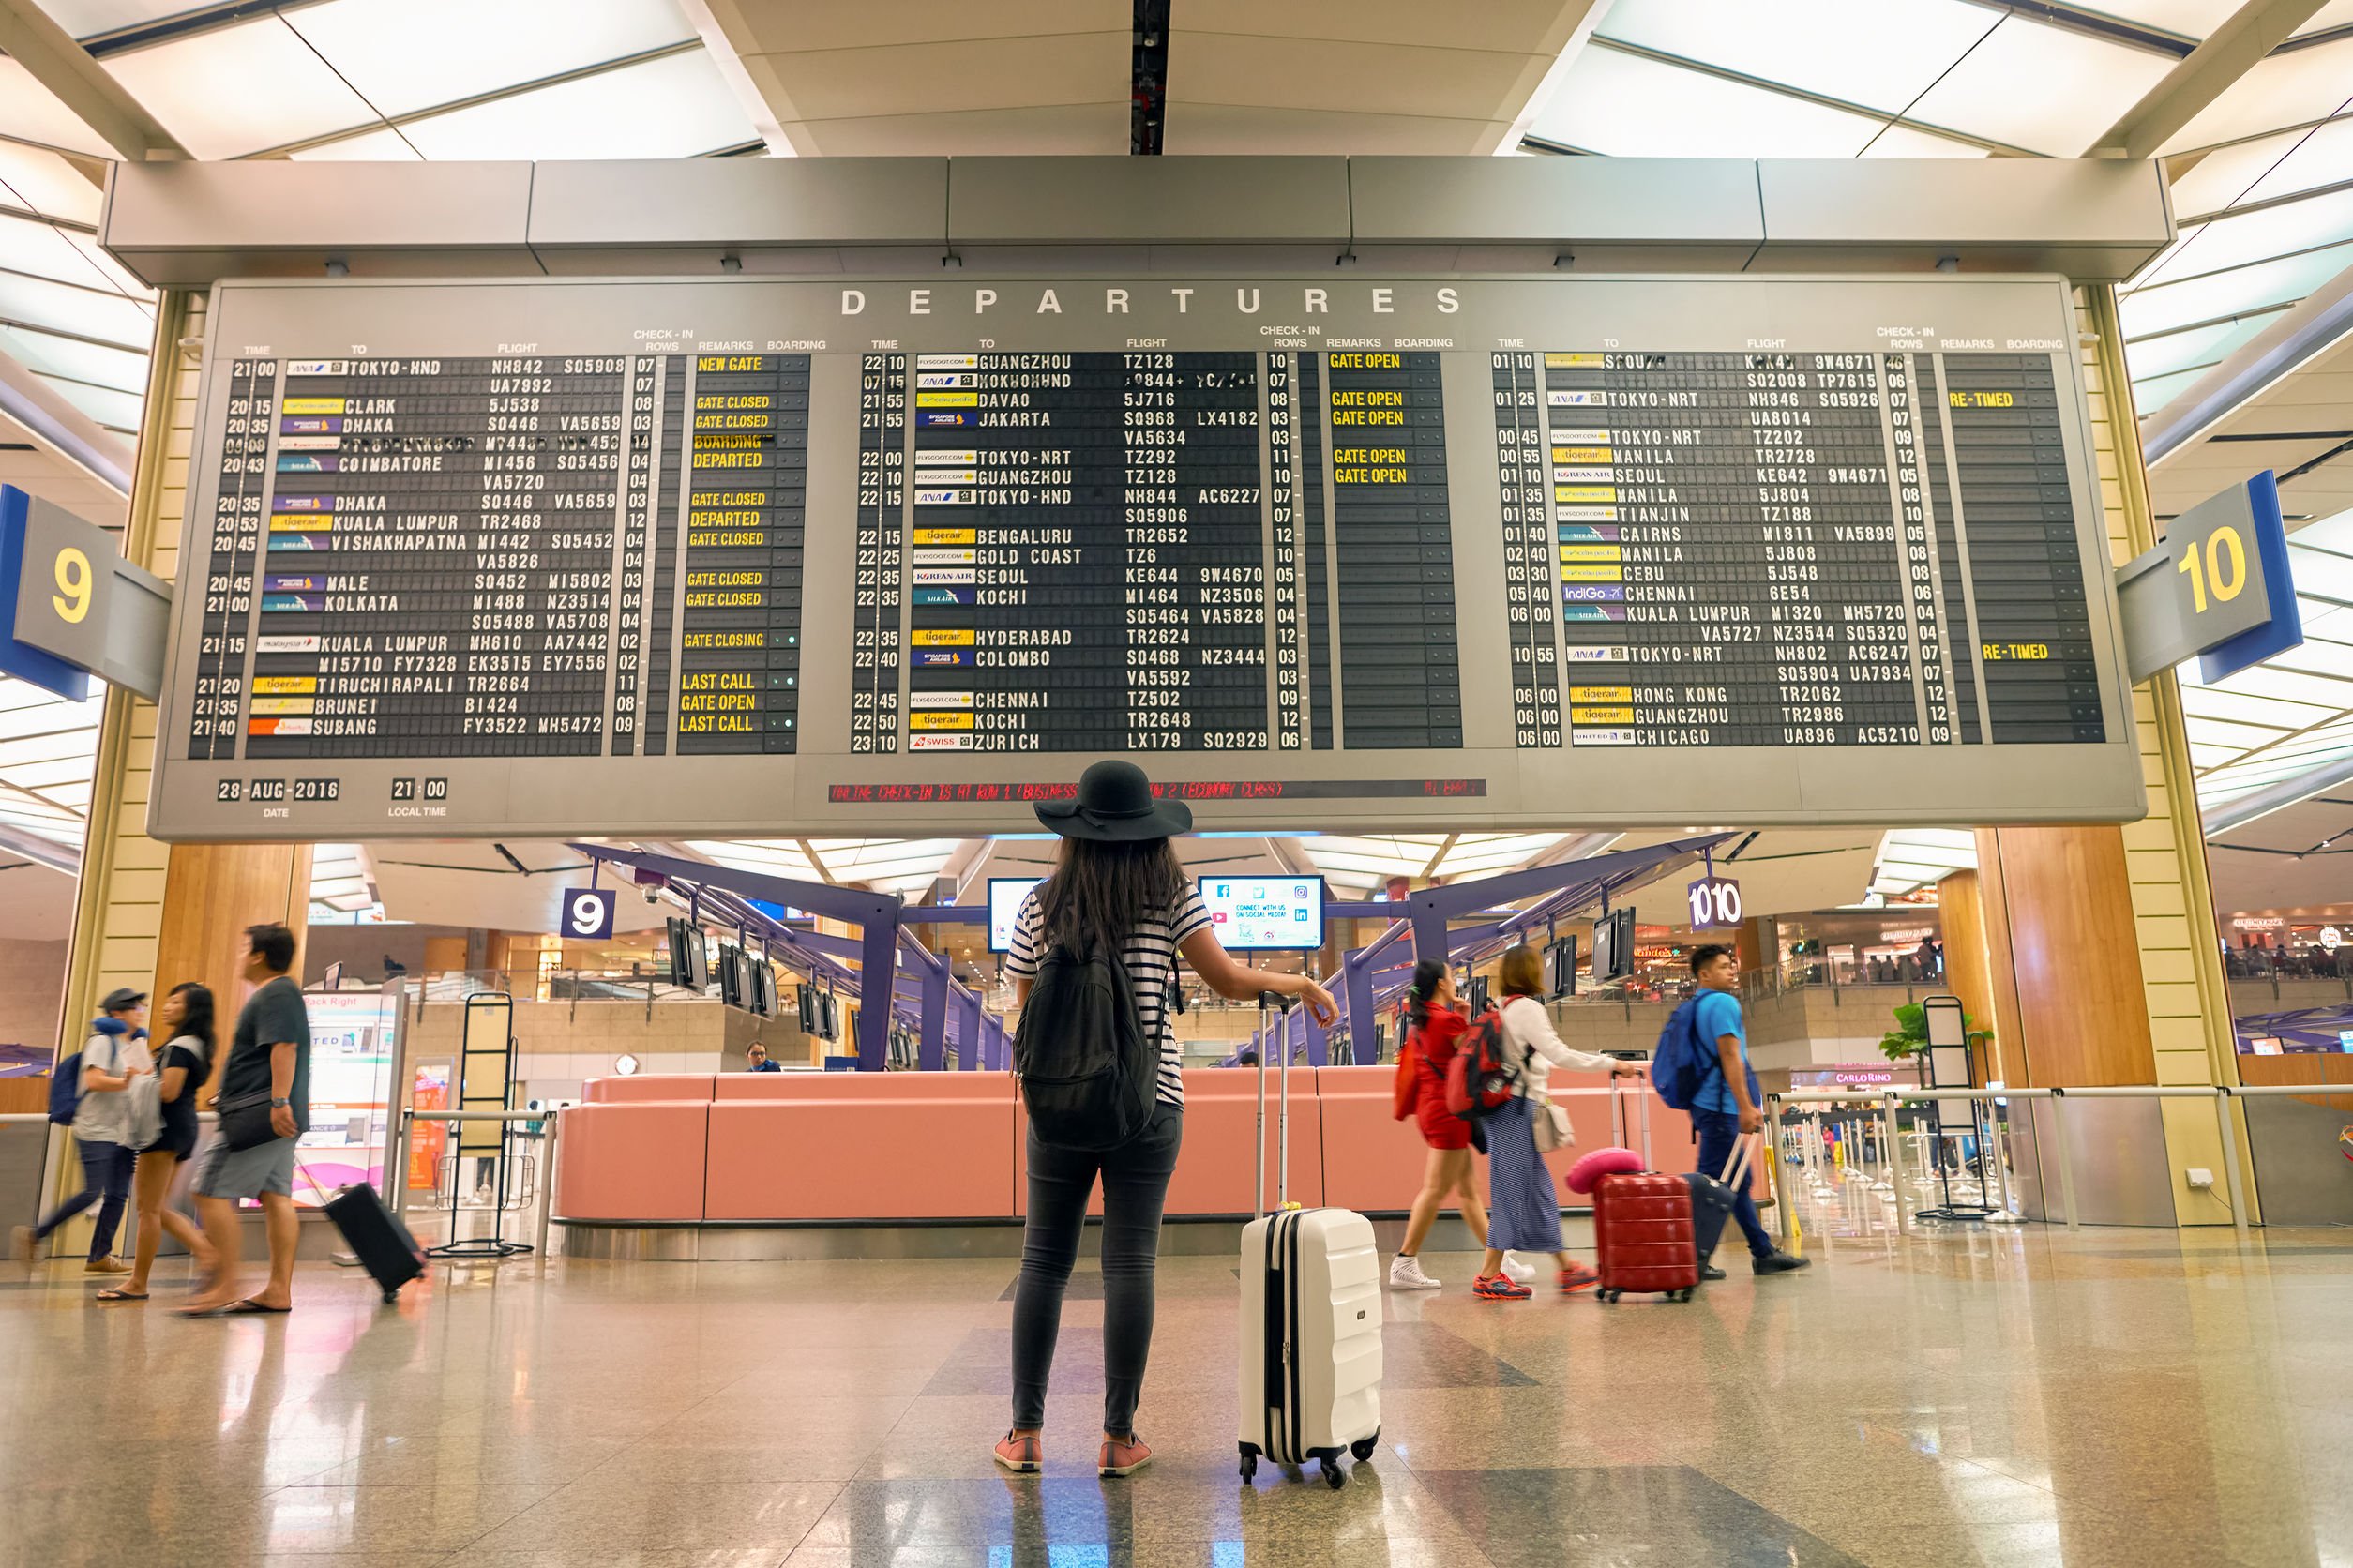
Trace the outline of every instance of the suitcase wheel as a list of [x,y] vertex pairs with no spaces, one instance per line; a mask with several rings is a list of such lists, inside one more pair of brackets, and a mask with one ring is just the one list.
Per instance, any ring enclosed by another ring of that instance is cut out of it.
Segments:
[[1357,1461],[1362,1462],[1369,1459],[1375,1450],[1378,1440],[1378,1432],[1372,1435],[1359,1440],[1350,1446],[1350,1453]]
[[1336,1490],[1344,1486],[1347,1479],[1347,1474],[1335,1458],[1327,1456],[1319,1461],[1323,1478],[1330,1488]]
[[1254,1482],[1258,1465],[1257,1453],[1244,1450],[1241,1455],[1239,1465],[1241,1479],[1246,1485]]
[[1619,1298],[1620,1292],[1609,1289],[1603,1289],[1596,1291],[1596,1300],[1606,1303],[1613,1303]]

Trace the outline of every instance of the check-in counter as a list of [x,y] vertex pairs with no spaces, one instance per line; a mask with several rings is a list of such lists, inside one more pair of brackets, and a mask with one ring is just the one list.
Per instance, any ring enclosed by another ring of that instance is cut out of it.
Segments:
[[1002,1073],[739,1074],[718,1078],[710,1108],[704,1218],[709,1222],[1006,1220],[1015,1214],[1019,1123],[1011,1078]]
[[[644,1076],[588,1081],[581,1105],[564,1110],[557,1215],[572,1223],[767,1226],[1015,1223],[1026,1214],[1026,1123],[1009,1076],[998,1073],[783,1074]],[[1289,1198],[1294,1202],[1390,1215],[1408,1211],[1421,1187],[1425,1150],[1415,1126],[1392,1116],[1393,1066],[1291,1069]],[[1233,1219],[1256,1212],[1251,1190],[1259,1075],[1245,1068],[1187,1070],[1185,1132],[1166,1210],[1171,1219]],[[1577,1144],[1550,1157],[1561,1172],[1582,1152],[1623,1140],[1640,1148],[1640,1122],[1625,1136],[1624,1118],[1650,1115],[1654,1166],[1686,1168],[1687,1124],[1646,1092],[1613,1094],[1602,1076],[1559,1073],[1551,1085],[1569,1111]],[[1273,1199],[1279,1077],[1269,1074],[1266,1136],[1267,1201]]]
[[708,1135],[715,1078],[710,1075],[664,1075],[593,1079],[583,1085],[582,1104],[562,1111],[559,1214],[588,1216],[609,1223],[700,1224],[704,1218]]

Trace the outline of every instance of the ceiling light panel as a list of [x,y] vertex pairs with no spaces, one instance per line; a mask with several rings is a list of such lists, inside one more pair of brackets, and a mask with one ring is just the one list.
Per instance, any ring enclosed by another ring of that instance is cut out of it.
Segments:
[[2303,730],[2339,716],[2353,704],[2353,683],[2341,687],[2340,700],[2325,706],[2295,701],[2283,701],[2216,688],[2183,686],[2180,691],[2185,714],[2191,718],[2257,723],[2288,731]]
[[2166,376],[2189,369],[2216,364],[2234,349],[2260,332],[2282,312],[2276,309],[2127,343],[2126,361],[2134,378]]
[[2271,305],[2299,302],[2353,263],[2353,242],[2291,256],[2281,257],[2185,281],[2140,289],[2120,298],[2119,310],[2128,340]]
[[55,152],[13,142],[0,141],[0,204],[29,210],[49,218],[95,225],[102,205],[102,189],[64,156]]
[[134,395],[45,376],[44,381],[62,397],[97,423],[121,432],[136,433],[142,400]]
[[1607,8],[1599,35],[1888,113],[1899,113],[1999,23],[2000,14],[1959,0],[1808,0],[1800,26],[1786,9],[1747,0],[1619,0]]
[[1647,157],[1847,158],[1861,152],[1882,121],[1602,47],[1588,47],[1577,57],[1550,102],[1530,129],[1534,136],[1600,153]]
[[2242,200],[2248,202],[2270,200],[2353,179],[2353,120],[2338,120],[2302,133],[2282,158],[2248,190]]
[[130,349],[145,349],[153,336],[153,317],[148,310],[120,295],[93,289],[77,288],[45,279],[0,271],[0,316],[31,327],[96,339]]
[[2208,368],[2199,368],[2171,375],[2133,382],[2134,406],[2144,419],[2190,390],[2207,372]]
[[[375,122],[380,118],[278,15],[194,34],[158,45],[108,56],[104,64],[120,83],[201,160],[229,158]],[[457,39],[443,39],[443,47],[463,47]]]
[[2160,156],[2231,142],[2331,116],[2353,98],[2353,38],[2295,50],[2259,60],[2160,148]]
[[86,287],[107,287],[106,278],[95,270],[61,230],[38,219],[0,215],[0,268],[62,280]]
[[64,30],[78,39],[157,22],[202,8],[199,0],[37,0],[40,8]]
[[422,155],[395,130],[387,128],[337,139],[294,151],[288,156],[291,159],[300,161],[387,161],[411,162],[423,161]]
[[2055,157],[2076,158],[2168,72],[2175,61],[2164,55],[2030,22],[2015,14],[2007,16],[1910,108],[1906,116]]
[[326,4],[288,9],[283,18],[382,115],[397,116],[692,40],[696,37],[672,0],[502,0],[490,6],[476,0],[331,0]]
[[2236,11],[2242,0],[2098,0],[2083,8],[2193,41],[2204,40]]
[[2139,286],[2202,276],[2293,252],[2312,249],[2353,239],[2353,189],[2307,196],[2277,206],[2224,216],[2198,227],[2138,280]]
[[1891,124],[1883,128],[1859,156],[1868,158],[1981,158],[1991,155],[1985,147],[1948,137],[1929,134],[1906,126]]
[[553,85],[409,123],[401,132],[427,158],[438,160],[505,158],[541,160],[689,157],[759,139],[705,51],[699,50]]
[[[2271,699],[2315,708],[2353,709],[2353,682],[2318,674],[2288,670],[2268,663],[2232,675],[2225,684],[2198,690]],[[2320,644],[2343,648],[2345,644]]]

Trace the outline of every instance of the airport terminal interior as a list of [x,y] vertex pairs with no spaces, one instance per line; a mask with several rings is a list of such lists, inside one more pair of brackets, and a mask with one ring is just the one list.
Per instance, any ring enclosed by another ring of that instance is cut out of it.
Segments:
[[1959,1564],[2311,1567],[2353,1560],[2353,0],[0,0],[0,1564],[805,1565],[813,1568]]

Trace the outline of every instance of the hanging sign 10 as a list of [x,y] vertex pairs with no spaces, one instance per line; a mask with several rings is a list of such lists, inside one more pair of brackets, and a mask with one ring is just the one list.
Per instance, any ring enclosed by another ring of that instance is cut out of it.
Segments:
[[1742,918],[1743,911],[1738,882],[1711,875],[1693,882],[1687,890],[1691,925],[1694,931],[1737,927]]

